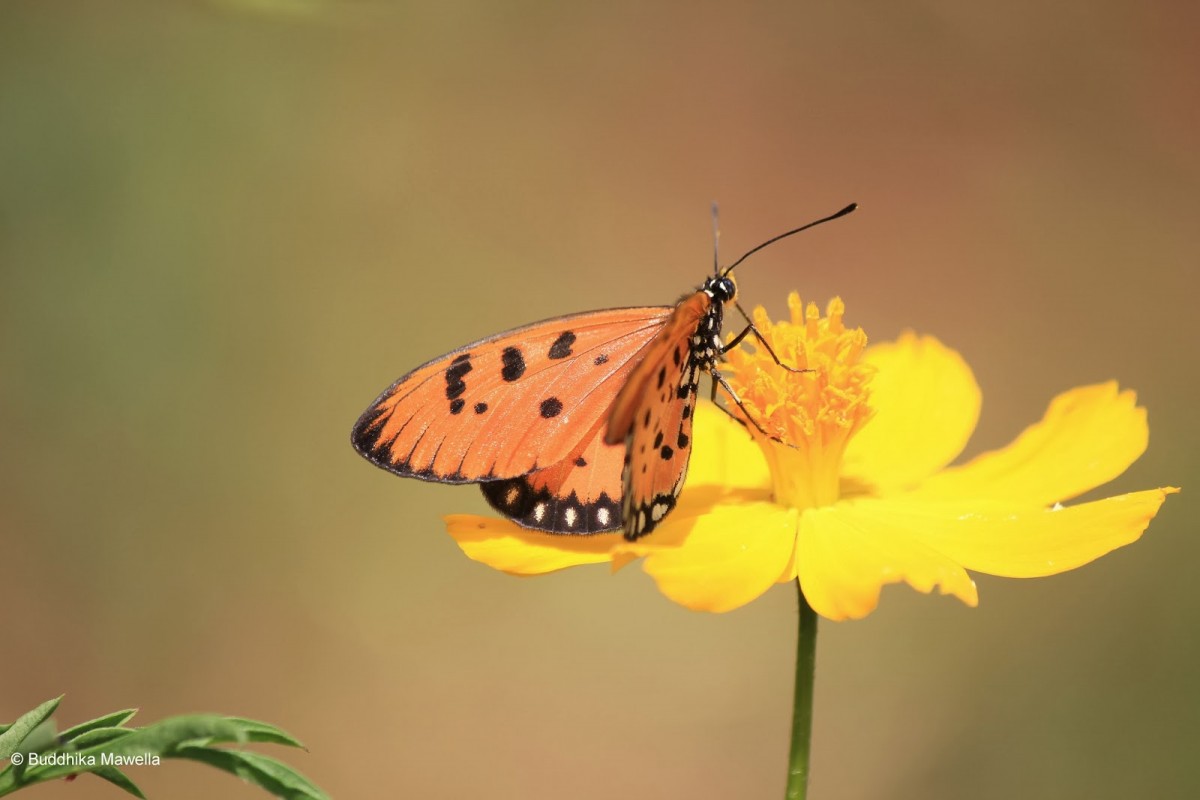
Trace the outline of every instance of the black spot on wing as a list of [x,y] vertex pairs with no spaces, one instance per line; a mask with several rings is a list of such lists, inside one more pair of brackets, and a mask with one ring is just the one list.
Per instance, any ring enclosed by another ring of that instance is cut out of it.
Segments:
[[677,443],[678,448],[682,449],[687,447],[690,441],[688,436],[684,433],[680,432],[678,436]]
[[462,398],[456,398],[450,404],[450,413],[457,416],[463,409],[465,402]]
[[502,354],[502,378],[507,382],[512,382],[517,380],[526,372],[526,364],[522,353],[520,349],[515,347],[506,347]]
[[608,359],[608,355],[602,353],[594,358],[594,365],[599,366],[607,363]]
[[485,402],[479,402],[474,405],[474,410],[476,414],[482,414],[488,410],[488,404]]
[[540,413],[542,417],[547,419],[555,417],[563,410],[563,404],[557,397],[551,397],[542,401],[540,408]]
[[461,396],[467,389],[464,378],[473,368],[470,362],[470,353],[460,355],[452,361],[451,366],[447,368],[444,374],[446,385],[445,393],[448,400],[452,401]]
[[556,339],[550,348],[548,354],[548,358],[553,359],[560,359],[568,357],[572,354],[571,347],[577,338],[574,333],[570,331],[565,331]]
[[660,455],[663,460],[669,460],[673,457],[674,453],[673,449],[667,445],[663,445],[660,450]]
[[577,467],[587,467],[587,461],[581,456],[576,458],[575,462],[574,462]]

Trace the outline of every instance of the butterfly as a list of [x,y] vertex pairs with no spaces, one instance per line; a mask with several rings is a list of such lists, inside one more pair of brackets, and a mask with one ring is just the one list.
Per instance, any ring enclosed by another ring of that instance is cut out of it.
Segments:
[[749,421],[762,431],[717,368],[723,355],[751,334],[780,363],[752,322],[727,343],[722,339],[725,305],[737,302],[732,270],[753,253],[785,237],[848,214],[858,206],[851,204],[837,213],[769,239],[722,270],[714,263],[714,274],[672,306],[650,306],[597,310],[552,318],[480,339],[433,360],[400,377],[369,406],[352,429],[352,444],[367,460],[397,475],[450,484],[477,483],[491,506],[521,526],[557,534],[591,534],[619,530],[631,541],[650,533],[673,509],[686,477],[700,374],[711,375],[713,400],[720,385]]

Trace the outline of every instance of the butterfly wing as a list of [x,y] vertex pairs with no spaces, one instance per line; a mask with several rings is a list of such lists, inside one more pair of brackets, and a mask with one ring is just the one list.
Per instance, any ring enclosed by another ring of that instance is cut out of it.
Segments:
[[494,508],[523,526],[557,533],[590,534],[620,529],[623,525],[620,506],[625,444],[609,445],[603,440],[608,418],[601,417],[580,443],[573,454],[556,465],[520,477],[480,484],[483,494]]
[[673,312],[671,307],[640,307],[589,312],[542,321],[472,343],[428,363],[395,381],[362,415],[352,431],[353,446],[372,463],[399,475],[449,483],[500,481],[526,475],[578,457],[581,444],[608,413],[618,392]]
[[692,415],[695,405],[699,374],[715,357],[712,345],[721,330],[721,306],[704,292],[697,292],[682,300],[620,392],[610,415],[605,437],[607,442],[626,441],[622,512],[626,538],[635,539],[650,532],[673,508],[685,480],[691,447]]

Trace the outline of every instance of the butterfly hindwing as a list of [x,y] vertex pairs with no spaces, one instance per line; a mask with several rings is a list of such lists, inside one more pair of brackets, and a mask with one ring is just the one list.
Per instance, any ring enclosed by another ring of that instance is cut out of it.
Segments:
[[[475,342],[428,363],[399,379],[372,404],[354,427],[351,440],[358,451],[379,466],[400,475],[450,483],[484,482],[516,478],[573,459],[586,436],[606,418],[619,391],[672,314],[672,307],[641,307],[590,312],[542,321]],[[619,482],[608,489],[611,498],[620,491]]]
[[609,445],[604,442],[604,432],[607,420],[603,418],[597,422],[572,455],[558,464],[520,477],[480,484],[483,494],[494,508],[523,526],[556,533],[575,534],[591,534],[620,529],[622,525],[621,508],[622,474],[625,445]]

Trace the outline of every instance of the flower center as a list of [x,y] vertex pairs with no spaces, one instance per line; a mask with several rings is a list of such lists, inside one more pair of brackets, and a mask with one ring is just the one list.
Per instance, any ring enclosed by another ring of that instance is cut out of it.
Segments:
[[[844,304],[839,297],[832,300],[823,319],[815,303],[804,307],[798,294],[792,291],[788,298],[790,321],[771,322],[762,306],[753,310],[754,323],[784,365],[811,371],[796,374],[777,364],[764,347],[738,348],[728,354],[728,380],[754,419],[748,427],[766,457],[773,478],[775,501],[783,505],[801,509],[830,505],[838,500],[841,465],[846,444],[873,414],[868,385],[876,369],[860,360],[868,340],[862,328],[847,329],[843,324]],[[769,435],[765,437],[754,421]]]

